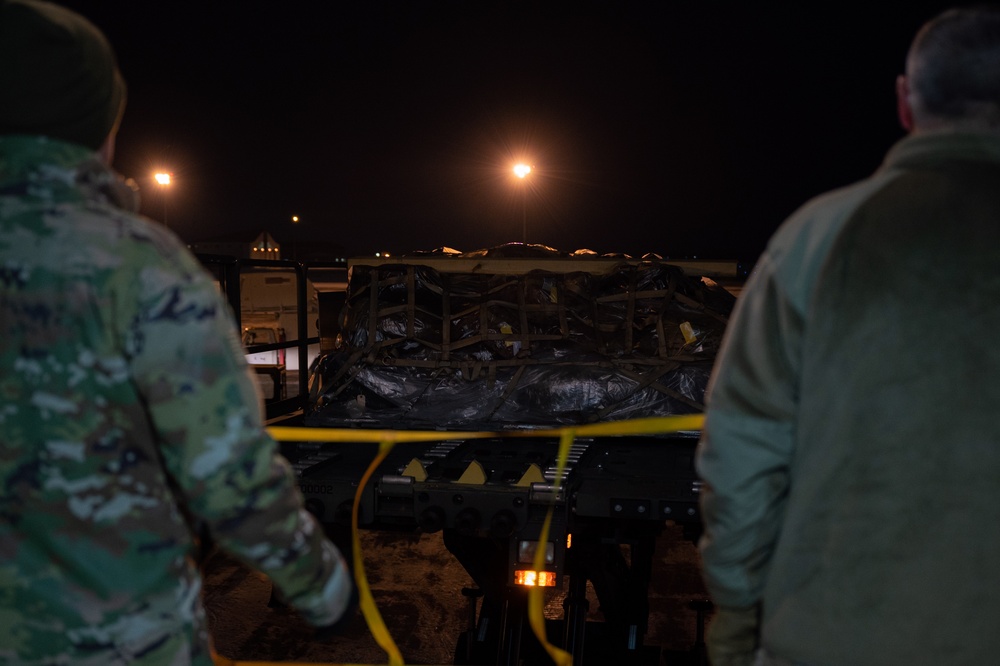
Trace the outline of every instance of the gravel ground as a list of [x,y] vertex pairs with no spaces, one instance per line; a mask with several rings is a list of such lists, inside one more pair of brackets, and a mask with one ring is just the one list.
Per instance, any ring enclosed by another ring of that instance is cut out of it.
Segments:
[[[460,590],[473,584],[469,576],[445,548],[440,534],[408,534],[362,531],[361,538],[366,573],[377,607],[407,664],[453,664],[456,642],[468,623],[468,605]],[[271,587],[269,580],[223,554],[217,552],[206,562],[204,600],[218,654],[238,661],[321,662],[340,664],[386,664],[388,658],[372,637],[360,613],[341,635],[317,640],[312,630],[285,606],[269,606]],[[656,542],[652,584],[649,592],[650,621],[645,643],[663,649],[658,663],[664,666],[698,663],[687,656],[696,639],[696,614],[687,604],[706,595],[700,574],[698,554],[694,544],[684,538],[681,530],[669,525]],[[546,618],[561,619],[564,590],[555,589],[547,595]],[[598,610],[591,610],[587,620],[601,621]],[[590,609],[598,606],[589,587]]]

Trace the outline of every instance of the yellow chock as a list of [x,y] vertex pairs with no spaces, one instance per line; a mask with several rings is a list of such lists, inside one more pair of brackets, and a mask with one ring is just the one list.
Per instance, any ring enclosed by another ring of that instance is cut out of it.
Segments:
[[402,471],[401,476],[406,476],[413,477],[416,482],[425,482],[428,476],[426,469],[421,461],[417,458],[413,458]]
[[516,482],[515,486],[522,487],[529,487],[533,483],[543,483],[545,480],[540,467],[536,463],[531,463],[526,470],[520,479]]
[[486,474],[482,465],[478,461],[473,460],[466,469],[456,483],[460,484],[475,485],[484,485],[486,482]]

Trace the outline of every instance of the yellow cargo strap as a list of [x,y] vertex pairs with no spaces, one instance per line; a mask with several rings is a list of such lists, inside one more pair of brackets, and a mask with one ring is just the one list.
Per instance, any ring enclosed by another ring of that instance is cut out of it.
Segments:
[[[374,602],[364,571],[358,528],[358,510],[362,492],[374,472],[397,443],[462,439],[479,439],[503,437],[558,437],[560,441],[557,460],[556,488],[538,540],[543,543],[548,539],[555,500],[571,446],[576,436],[615,436],[657,434],[702,430],[704,414],[680,416],[655,417],[542,430],[523,430],[506,432],[485,432],[365,430],[275,426],[267,429],[272,438],[280,441],[345,443],[350,442],[379,444],[379,452],[364,473],[355,495],[351,521],[354,573],[359,592],[360,608],[372,635],[388,657],[388,666],[403,666],[404,661]],[[572,666],[572,655],[547,641],[544,624],[544,588],[534,587],[529,591],[528,604],[529,623],[536,637],[557,666]],[[216,654],[215,659],[217,666],[300,666],[294,662],[259,662],[235,661]],[[533,565],[536,570],[544,569],[545,548],[537,548]],[[326,664],[310,663],[310,666],[354,666],[346,664]]]

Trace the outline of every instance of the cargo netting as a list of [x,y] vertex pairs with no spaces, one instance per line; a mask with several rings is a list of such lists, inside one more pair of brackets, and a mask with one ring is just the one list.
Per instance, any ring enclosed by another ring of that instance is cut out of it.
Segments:
[[440,271],[411,258],[402,263],[352,266],[338,349],[322,356],[313,371],[306,422],[313,425],[352,424],[360,427],[498,429],[547,427],[701,412],[708,379],[735,297],[711,279],[686,274],[682,269],[662,260],[623,260],[601,275],[586,271],[552,272],[539,260],[537,269],[518,274]]

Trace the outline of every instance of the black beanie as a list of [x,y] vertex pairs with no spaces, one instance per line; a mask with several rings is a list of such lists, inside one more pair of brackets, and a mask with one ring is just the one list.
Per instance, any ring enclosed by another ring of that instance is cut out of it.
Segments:
[[124,107],[126,88],[117,66],[113,50],[100,30],[83,17],[61,6],[38,0],[0,0],[0,134],[20,134],[43,135],[79,144],[95,150],[99,149],[119,121]]

